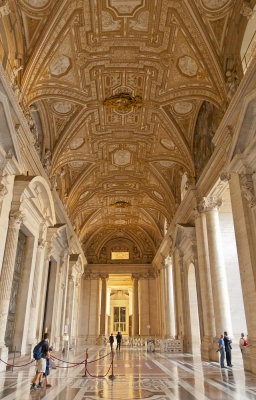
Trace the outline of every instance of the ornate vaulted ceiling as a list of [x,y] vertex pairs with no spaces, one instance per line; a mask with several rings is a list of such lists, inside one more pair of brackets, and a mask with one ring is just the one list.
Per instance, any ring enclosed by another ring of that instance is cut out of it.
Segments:
[[[166,224],[171,220],[180,201],[180,184],[182,175],[186,170],[192,181],[195,176],[193,154],[193,135],[198,113],[203,101],[207,100],[218,108],[225,109],[227,102],[227,93],[223,63],[224,41],[228,26],[241,6],[240,1],[224,0],[60,0],[19,0],[18,11],[23,21],[26,40],[26,63],[22,83],[22,92],[27,105],[33,105],[40,115],[44,143],[43,160],[81,240],[90,262],[104,262],[109,259],[109,249],[130,249],[133,261],[150,262],[161,242]],[[105,99],[121,92],[142,96],[142,107],[121,111],[103,105]]]

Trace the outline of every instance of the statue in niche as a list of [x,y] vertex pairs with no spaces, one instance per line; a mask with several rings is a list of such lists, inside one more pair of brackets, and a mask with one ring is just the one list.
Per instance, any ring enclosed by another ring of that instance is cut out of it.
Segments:
[[222,113],[212,104],[206,101],[202,105],[199,112],[195,128],[194,135],[194,144],[193,148],[194,156],[195,170],[196,180],[198,180],[204,168],[211,156],[214,150],[214,146],[212,140],[222,118]]
[[134,260],[139,260],[140,259],[140,255],[139,251],[135,245],[133,248],[133,256]]
[[49,174],[51,167],[51,153],[50,149],[45,150],[44,161],[43,165],[47,173],[48,172]]
[[188,190],[190,185],[190,181],[187,171],[186,171],[184,172],[183,172],[181,180],[181,201],[183,200]]
[[107,254],[106,247],[102,247],[99,258],[100,262],[104,263],[107,262]]

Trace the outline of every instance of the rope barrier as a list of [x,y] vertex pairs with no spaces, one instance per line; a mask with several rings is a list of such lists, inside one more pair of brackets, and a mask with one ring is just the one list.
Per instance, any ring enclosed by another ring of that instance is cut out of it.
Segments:
[[33,363],[35,360],[33,360],[25,364],[19,365],[10,364],[6,362],[0,358],[0,361],[4,363],[6,365],[10,367],[17,367],[15,368],[23,367],[27,366]]
[[111,363],[106,374],[104,375],[93,375],[89,372],[87,368],[86,369],[90,377],[97,378],[103,378],[107,376],[108,375],[112,365],[112,361]]
[[[112,366],[112,373],[109,378],[113,379],[114,378],[113,369],[113,358],[114,360],[113,350],[109,353],[97,359],[88,362],[88,349],[86,349],[86,359],[80,362],[76,363],[63,360],[59,359],[51,354],[51,358],[54,360],[57,360],[64,363],[71,364],[68,366],[62,366],[56,365],[56,368],[60,368],[65,369],[72,368],[81,365],[85,364],[85,373],[84,377],[87,377],[87,372],[90,377],[95,378],[102,378],[106,377],[109,373]],[[103,359],[110,355],[111,353],[112,357],[111,363],[106,374],[102,375],[94,375],[89,372],[88,368],[88,364],[93,363],[95,362]],[[0,358],[0,361],[3,362],[6,366],[19,368],[28,366],[35,362],[37,360],[33,360],[25,364],[19,365],[10,364],[6,362]]]

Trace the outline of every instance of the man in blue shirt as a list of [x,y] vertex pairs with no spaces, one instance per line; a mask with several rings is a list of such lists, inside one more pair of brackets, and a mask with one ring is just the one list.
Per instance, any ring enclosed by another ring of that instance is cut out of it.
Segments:
[[225,348],[224,339],[223,339],[224,337],[222,333],[218,342],[219,349],[218,350],[220,353],[220,364],[221,368],[227,368],[224,366],[225,354]]

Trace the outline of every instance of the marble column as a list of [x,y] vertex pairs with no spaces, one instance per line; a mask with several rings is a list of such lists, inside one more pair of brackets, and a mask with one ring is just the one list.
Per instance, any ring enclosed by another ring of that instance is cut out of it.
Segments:
[[102,286],[101,291],[101,305],[100,324],[100,335],[106,336],[106,321],[107,303],[107,281],[108,275],[101,275]]
[[170,335],[171,337],[175,337],[176,332],[175,325],[175,320],[174,301],[174,296],[173,277],[173,270],[172,261],[171,258],[168,262],[167,273],[168,292],[169,310],[169,329]]
[[167,325],[167,319],[168,317],[166,307],[166,300],[167,302],[166,295],[165,275],[165,270],[166,266],[165,265],[165,261],[163,261],[161,266],[160,273],[160,295],[161,313],[162,317],[161,320],[162,324],[161,325],[161,336],[165,338],[167,335],[167,329],[166,331]]
[[139,295],[138,291],[138,287],[139,275],[138,274],[134,274],[132,275],[133,283],[133,325],[132,333],[133,331],[133,336],[138,336],[139,334],[139,300],[138,295]]
[[208,244],[206,220],[205,214],[196,210],[195,215],[196,243],[197,242],[198,267],[198,271],[200,286],[200,293],[202,308],[202,316],[203,324],[201,339],[201,348],[202,358],[205,360],[215,360],[219,357],[213,349],[214,345],[213,343],[216,336],[215,322],[211,278]]
[[210,267],[214,309],[216,333],[217,337],[226,330],[232,337],[232,326],[230,314],[230,307],[227,282],[221,239],[220,222],[219,224],[218,208],[221,204],[221,199],[214,197],[209,197],[202,200],[200,207],[201,210],[205,212],[206,219],[208,243]]
[[176,327],[176,331],[178,338],[184,339],[185,327],[184,318],[184,309],[183,290],[184,292],[183,283],[184,279],[183,278],[184,271],[183,260],[183,254],[180,250],[176,249],[174,253],[174,277],[175,299],[175,305]]
[[63,267],[63,278],[62,282],[63,288],[63,295],[61,313],[60,331],[61,337],[61,346],[63,349],[64,345],[64,339],[63,337],[66,332],[65,331],[65,321],[67,302],[68,281],[69,260],[69,252],[67,248],[64,252],[62,259]]
[[12,285],[15,263],[19,232],[20,227],[23,220],[23,215],[19,210],[18,212],[11,214],[10,217],[5,249],[0,281],[0,357],[5,360],[8,356],[8,352],[5,346],[5,334],[7,323],[10,300]]
[[140,279],[140,291],[139,289],[140,301],[139,303],[140,309],[139,313],[140,317],[140,335],[143,336],[147,336],[150,334],[150,330],[146,327],[150,325],[150,313],[149,309],[150,309],[149,288],[149,279],[147,275],[143,276],[143,274]]
[[40,339],[37,335],[36,329],[39,315],[39,306],[42,299],[42,295],[41,291],[44,260],[45,249],[46,247],[46,242],[42,239],[38,241],[38,245],[36,257],[35,270],[33,283],[31,300],[29,324],[28,337],[28,343],[30,346],[30,350],[31,352],[36,343]]
[[72,335],[73,331],[72,326],[73,317],[74,305],[74,277],[71,275],[69,275],[68,278],[68,282],[67,301],[66,312],[65,325],[68,326],[69,340],[71,344],[72,339]]
[[255,222],[256,210],[256,202],[255,189],[253,183],[255,180],[255,174],[242,174],[232,173],[229,180],[231,200],[235,232],[242,288],[246,321],[248,332],[248,339],[249,343],[248,350],[243,354],[244,368],[249,371],[256,373],[256,315],[255,311],[256,307],[256,271],[255,267],[256,253],[256,226]]

